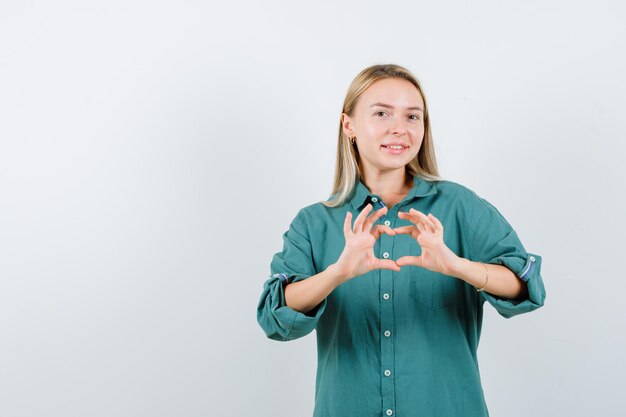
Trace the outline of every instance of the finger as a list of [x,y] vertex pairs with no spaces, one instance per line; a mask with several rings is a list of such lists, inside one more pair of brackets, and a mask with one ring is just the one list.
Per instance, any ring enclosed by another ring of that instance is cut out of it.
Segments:
[[400,212],[399,210],[398,215],[399,217],[403,217],[406,218],[410,217],[414,217],[414,215],[412,213],[408,212]]
[[431,219],[435,225],[436,228],[440,230],[443,230],[443,226],[441,222],[440,222],[438,218],[437,218],[431,213],[429,215]]
[[430,212],[428,216],[424,215],[424,221],[429,227],[431,231],[431,232],[435,233],[437,229],[434,223],[430,217]]
[[[398,217],[411,223],[414,225],[416,225],[418,221],[418,219],[414,216],[409,214],[403,213],[398,213]],[[408,226],[411,227],[415,227],[413,226]]]
[[372,228],[371,233],[377,240],[383,232],[384,233],[385,233],[392,236],[396,234],[396,232],[388,226],[384,225],[377,225]]
[[416,223],[418,222],[419,218],[418,216],[412,213],[402,212],[398,212],[398,216],[403,219],[407,220],[415,224]]
[[398,213],[399,217],[407,220],[415,224],[417,228],[418,232],[429,231],[434,232],[434,228],[432,231],[431,226],[423,220],[428,218],[417,210],[411,208],[409,213],[405,213],[401,212]]
[[359,214],[356,219],[354,225],[353,230],[356,232],[361,231],[366,217],[372,209],[373,207],[371,203],[368,203]]
[[436,230],[434,225],[430,219],[426,215],[422,215],[421,218],[422,223],[423,223],[430,232],[435,233]]
[[424,230],[427,230],[434,233],[435,232],[435,228],[428,216],[427,216],[423,213],[417,210],[413,209],[410,210],[417,216],[417,217],[424,227]]
[[392,260],[387,260],[377,259],[374,264],[374,269],[384,269],[395,270],[393,271],[399,272],[400,270],[400,266],[396,264],[396,262]]
[[363,227],[363,231],[369,231],[374,223],[382,216],[387,212],[387,208],[386,206],[374,212],[371,216],[370,215],[364,223]]
[[411,208],[410,211],[410,213],[416,216],[421,219],[426,219],[428,218],[425,213],[422,212],[418,210]]
[[351,236],[352,232],[351,225],[352,214],[349,210],[346,214],[344,221],[343,229],[344,233],[344,237],[348,237]]
[[393,229],[398,234],[413,234],[415,231],[418,235],[419,234],[419,230],[415,227],[417,226],[403,226]]
[[422,266],[422,263],[421,256],[405,256],[400,258],[395,261],[398,266]]
[[411,235],[414,239],[418,239],[421,233],[417,226],[405,226],[394,229],[399,234],[407,234]]

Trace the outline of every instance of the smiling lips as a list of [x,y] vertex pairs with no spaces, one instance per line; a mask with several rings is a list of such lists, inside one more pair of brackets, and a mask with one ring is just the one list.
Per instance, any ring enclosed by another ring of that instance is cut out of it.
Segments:
[[404,150],[408,149],[408,146],[405,146],[400,144],[396,145],[390,145],[392,144],[388,145],[381,145],[388,153],[395,154],[400,154],[405,151]]

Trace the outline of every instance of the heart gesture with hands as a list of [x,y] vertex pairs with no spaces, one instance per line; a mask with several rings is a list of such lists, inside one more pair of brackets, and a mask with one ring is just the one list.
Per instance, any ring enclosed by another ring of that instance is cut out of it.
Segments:
[[407,212],[398,212],[398,216],[402,219],[410,221],[415,226],[406,226],[393,229],[397,234],[409,234],[416,239],[421,248],[421,256],[404,256],[396,260],[396,264],[400,266],[405,266],[410,265],[422,267],[432,271],[448,275],[452,275],[457,263],[460,258],[445,245],[443,237],[444,229],[440,221],[432,214],[427,215],[412,208]]
[[396,232],[388,226],[384,225],[380,225],[372,226],[376,221],[387,212],[387,207],[383,207],[367,218],[373,207],[370,203],[357,215],[353,228],[351,224],[352,213],[347,211],[343,229],[346,243],[344,249],[336,263],[340,271],[344,281],[366,273],[375,269],[390,269],[396,271],[400,271],[400,267],[392,260],[377,258],[374,253],[373,248],[376,241],[380,236],[383,233],[393,236]]
[[[398,216],[414,224],[393,229],[385,225],[379,225],[373,226],[376,221],[387,212],[387,207],[383,207],[367,218],[373,207],[369,204],[359,213],[352,227],[352,214],[348,211],[345,218],[343,228],[345,240],[345,247],[335,265],[339,270],[343,282],[376,269],[389,269],[398,272],[402,266],[418,266],[433,271],[448,275],[452,275],[460,258],[445,245],[443,238],[443,226],[439,220],[430,213],[427,217],[424,213],[411,208],[409,212],[399,212]],[[391,236],[398,234],[408,234],[416,239],[422,250],[421,256],[404,256],[395,261],[388,259],[380,259],[375,256],[373,249],[376,241],[383,232]]]

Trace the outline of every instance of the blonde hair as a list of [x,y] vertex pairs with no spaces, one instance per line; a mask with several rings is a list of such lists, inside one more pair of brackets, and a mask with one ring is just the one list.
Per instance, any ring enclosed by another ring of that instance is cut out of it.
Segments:
[[[400,66],[392,64],[372,65],[361,71],[355,78],[350,85],[344,101],[342,112],[352,117],[354,113],[358,99],[371,85],[380,80],[388,78],[399,78],[410,82],[416,87],[424,102],[424,137],[419,151],[415,158],[406,165],[406,173],[412,176],[416,175],[426,180],[442,180],[438,172],[431,132],[428,109],[425,96],[419,82],[411,72]],[[361,172],[358,162],[358,150],[355,144],[351,144],[348,137],[344,133],[341,120],[340,120],[337,147],[337,155],[335,177],[333,188],[331,195],[332,200],[320,202],[328,207],[336,207],[341,205],[349,199],[358,181],[361,177]]]

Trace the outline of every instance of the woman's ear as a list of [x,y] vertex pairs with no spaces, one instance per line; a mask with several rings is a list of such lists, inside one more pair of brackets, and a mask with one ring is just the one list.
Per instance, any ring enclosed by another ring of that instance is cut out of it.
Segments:
[[353,123],[349,116],[345,113],[342,113],[341,118],[341,122],[343,129],[344,134],[348,137],[352,137],[356,136],[356,135],[353,129]]

